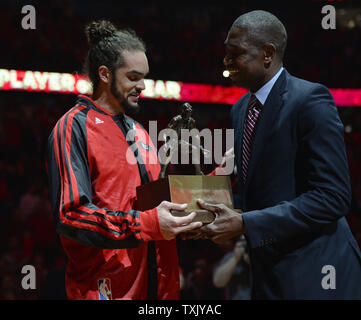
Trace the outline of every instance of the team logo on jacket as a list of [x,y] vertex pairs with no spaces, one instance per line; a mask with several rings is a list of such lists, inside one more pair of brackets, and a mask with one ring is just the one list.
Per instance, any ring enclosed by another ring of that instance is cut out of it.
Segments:
[[95,118],[95,123],[98,124],[104,123],[104,121],[96,117]]
[[149,145],[144,144],[143,142],[139,141],[139,143],[138,141],[139,145],[141,145],[145,150],[150,151],[151,151],[151,146]]
[[98,279],[98,286],[99,300],[112,300],[111,283],[109,278],[101,278],[103,279]]

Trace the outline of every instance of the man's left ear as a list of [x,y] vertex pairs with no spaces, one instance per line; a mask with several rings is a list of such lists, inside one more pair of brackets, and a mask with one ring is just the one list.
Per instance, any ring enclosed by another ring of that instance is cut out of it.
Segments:
[[107,84],[110,84],[112,79],[112,74],[108,67],[104,65],[100,65],[102,66],[99,66],[98,71],[99,79],[103,82]]
[[267,44],[264,48],[264,67],[268,69],[271,65],[271,64],[275,57],[276,51],[276,47],[272,44]]

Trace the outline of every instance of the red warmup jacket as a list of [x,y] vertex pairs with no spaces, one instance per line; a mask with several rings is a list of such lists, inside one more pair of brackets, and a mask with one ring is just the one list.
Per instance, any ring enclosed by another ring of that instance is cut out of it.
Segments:
[[[75,106],[58,121],[48,139],[48,147],[47,162],[52,204],[57,230],[68,258],[66,273],[66,290],[69,299],[179,299],[179,272],[176,240],[165,241],[161,233],[156,208],[141,212],[133,209],[136,198],[136,187],[148,181],[157,179],[160,169],[156,150],[144,128],[131,118],[121,115],[113,115],[94,103],[90,98],[80,95]],[[127,127],[136,130],[135,142],[126,140]]]

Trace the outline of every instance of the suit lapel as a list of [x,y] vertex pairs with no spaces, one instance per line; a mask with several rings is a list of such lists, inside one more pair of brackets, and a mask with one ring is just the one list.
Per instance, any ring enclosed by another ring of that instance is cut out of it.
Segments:
[[253,142],[251,154],[249,162],[246,182],[244,188],[244,194],[252,178],[252,176],[256,170],[258,162],[265,142],[273,126],[275,120],[278,118],[280,109],[282,108],[283,103],[282,96],[285,91],[286,83],[286,69],[280,75],[276,82],[272,88],[266,100],[257,125],[256,131]]

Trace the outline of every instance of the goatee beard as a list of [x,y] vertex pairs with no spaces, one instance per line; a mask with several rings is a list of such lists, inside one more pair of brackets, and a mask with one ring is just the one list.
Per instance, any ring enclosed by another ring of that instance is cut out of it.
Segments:
[[111,92],[120,102],[124,110],[125,114],[132,116],[133,116],[139,113],[140,109],[140,105],[138,104],[135,106],[130,105],[127,99],[116,87],[115,81],[114,78],[111,84]]

